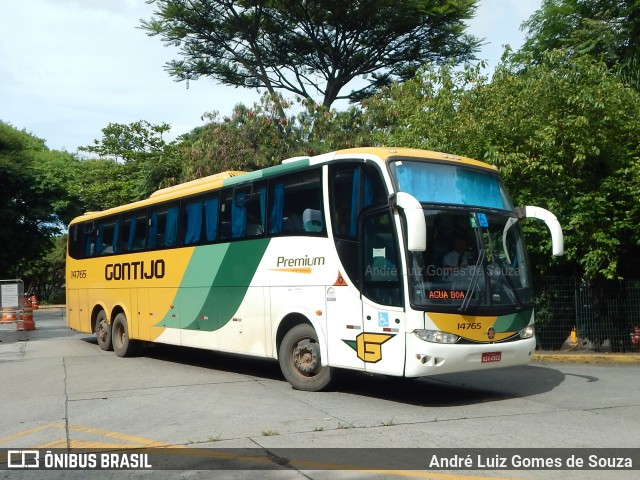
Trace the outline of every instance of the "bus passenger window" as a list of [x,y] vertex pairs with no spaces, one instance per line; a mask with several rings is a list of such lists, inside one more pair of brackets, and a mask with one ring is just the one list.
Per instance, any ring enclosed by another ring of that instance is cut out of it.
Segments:
[[387,200],[387,193],[381,175],[377,169],[370,165],[355,163],[336,165],[331,167],[329,176],[331,180],[330,184],[332,213],[332,224],[335,237],[356,239],[357,235],[357,226],[358,216],[365,207],[379,206],[385,204]]
[[182,245],[195,245],[201,243],[211,243],[217,241],[218,229],[218,208],[219,202],[218,195],[216,192],[214,196],[198,197],[186,203],[183,212],[183,224]]
[[186,204],[184,212],[184,228],[183,245],[192,245],[200,243],[203,220],[203,203],[201,199],[197,199]]
[[95,250],[97,255],[106,255],[116,253],[118,253],[119,229],[120,224],[118,220],[114,221],[108,221],[108,220],[98,226]]
[[220,214],[220,236],[222,240],[229,240],[231,237],[231,217],[232,193],[230,190],[222,191],[221,197]]
[[82,224],[76,224],[69,227],[68,242],[68,250],[69,254],[72,258],[77,259],[82,258],[84,253],[83,250],[83,233],[81,229]]
[[139,212],[125,218],[124,223],[124,229],[122,243],[122,251],[136,251],[144,249],[146,244],[146,237],[147,217],[145,212]]
[[213,242],[217,240],[218,226],[218,206],[219,202],[217,194],[214,198],[208,198],[204,200],[205,226],[205,241],[208,243]]
[[177,245],[177,239],[179,216],[179,210],[177,206],[166,207],[153,211],[150,216],[147,243],[147,249],[172,247]]
[[222,232],[223,238],[242,239],[263,236],[266,222],[266,205],[267,191],[265,182],[261,182],[250,185],[237,187],[233,189],[232,196],[227,193],[222,210]]
[[244,235],[247,237],[252,237],[261,236],[264,234],[266,222],[266,198],[267,190],[266,183],[254,184],[252,191],[247,192],[247,199],[244,203],[244,205],[246,216],[246,223]]
[[321,169],[283,176],[271,181],[269,195],[269,233],[274,235],[287,234],[285,235],[297,234],[320,233],[326,232],[322,206]]
[[92,257],[95,253],[95,248],[96,234],[95,225],[93,221],[85,222],[83,231],[84,235],[84,246],[83,257]]

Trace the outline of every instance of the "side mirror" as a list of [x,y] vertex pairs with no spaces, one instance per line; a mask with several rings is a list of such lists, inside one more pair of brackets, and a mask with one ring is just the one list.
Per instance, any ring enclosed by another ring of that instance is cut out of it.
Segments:
[[559,222],[554,214],[544,208],[533,206],[526,206],[523,208],[524,212],[524,217],[543,220],[549,229],[552,237],[552,252],[553,256],[562,256],[564,253],[564,242],[562,229]]
[[417,252],[426,250],[426,223],[423,208],[419,201],[411,195],[405,192],[398,192],[390,198],[390,206],[399,208],[403,211],[407,224],[407,247],[409,251]]

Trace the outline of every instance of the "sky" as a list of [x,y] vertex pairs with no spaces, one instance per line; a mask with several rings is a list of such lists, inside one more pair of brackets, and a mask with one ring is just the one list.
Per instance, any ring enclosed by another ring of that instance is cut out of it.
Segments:
[[[202,119],[203,113],[216,111],[223,115],[229,114],[237,103],[252,104],[259,99],[259,92],[220,85],[208,77],[188,83],[174,81],[164,69],[165,63],[177,57],[175,48],[165,46],[159,37],[150,37],[139,27],[141,19],[150,19],[155,7],[142,0],[0,0],[0,120],[45,140],[48,148],[76,153],[78,147],[93,144],[94,140],[102,138],[102,130],[110,123],[126,124],[143,119],[153,124],[168,123],[172,126],[168,141],[205,123]],[[469,22],[469,33],[484,39],[485,44],[477,57],[487,61],[489,73],[498,64],[503,51],[503,44],[509,44],[515,50],[523,43],[525,35],[519,28],[541,4],[541,0],[480,0],[475,18]]]

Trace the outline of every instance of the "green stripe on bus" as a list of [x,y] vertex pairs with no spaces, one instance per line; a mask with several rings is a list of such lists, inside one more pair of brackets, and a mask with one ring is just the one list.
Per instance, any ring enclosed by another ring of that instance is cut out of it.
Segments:
[[161,327],[178,328],[207,331],[214,331],[226,325],[241,305],[253,277],[269,243],[270,239],[257,239],[257,240],[233,242],[226,244],[196,247],[188,266],[173,304],[179,305],[180,311],[177,317],[172,317],[172,312],[168,312],[156,326]]
[[494,324],[494,328],[497,333],[512,332],[518,331],[526,327],[531,320],[532,310],[527,310],[520,312],[507,315],[499,316]]
[[236,176],[223,179],[223,187],[244,183],[249,181],[253,181],[284,173],[291,171],[299,170],[308,166],[309,166],[310,162],[308,158],[298,160],[274,166]]

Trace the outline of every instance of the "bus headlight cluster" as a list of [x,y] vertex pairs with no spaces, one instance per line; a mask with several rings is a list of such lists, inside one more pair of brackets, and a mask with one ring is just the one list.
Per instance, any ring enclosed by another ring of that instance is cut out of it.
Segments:
[[535,334],[535,329],[534,325],[530,325],[519,331],[519,333],[521,338],[523,339],[527,339],[533,337]]
[[447,344],[452,344],[457,342],[459,338],[457,335],[452,334],[443,332],[438,330],[433,330],[417,329],[412,332],[423,341],[434,343]]

